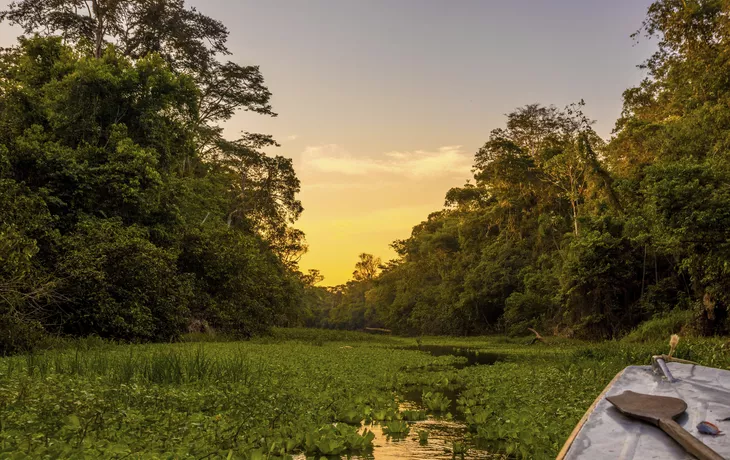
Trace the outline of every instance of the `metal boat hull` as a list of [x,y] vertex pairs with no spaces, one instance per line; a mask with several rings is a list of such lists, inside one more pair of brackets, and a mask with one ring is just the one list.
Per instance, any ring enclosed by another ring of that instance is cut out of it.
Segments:
[[[717,421],[730,416],[730,371],[696,365],[669,362],[667,366],[676,380],[670,383],[663,375],[654,373],[651,366],[630,366],[620,372],[597,399],[580,422],[558,456],[558,460],[580,460],[683,459],[693,459],[680,446],[658,428],[629,418],[621,414],[606,400],[606,396],[617,395],[627,390],[642,393],[683,399],[688,405],[687,411],[676,420],[684,428],[725,458],[730,459],[730,421]],[[712,422],[728,434],[716,436],[699,434],[697,424],[703,421]]]

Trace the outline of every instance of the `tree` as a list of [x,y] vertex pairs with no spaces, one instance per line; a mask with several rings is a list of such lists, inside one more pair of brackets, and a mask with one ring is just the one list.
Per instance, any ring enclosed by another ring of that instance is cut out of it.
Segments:
[[[153,54],[160,56],[178,73],[188,75],[195,83],[196,110],[182,115],[200,157],[220,165],[238,177],[231,195],[230,217],[245,218],[282,256],[284,261],[295,267],[296,259],[307,249],[302,232],[288,228],[300,215],[303,209],[300,201],[295,198],[300,186],[290,159],[279,156],[269,157],[260,150],[265,147],[279,146],[270,136],[246,133],[238,140],[230,141],[223,137],[221,123],[229,119],[240,109],[275,116],[269,101],[271,96],[258,66],[242,66],[231,61],[221,62],[218,57],[230,54],[226,46],[228,31],[222,23],[186,6],[182,0],[21,0],[10,4],[9,9],[0,13],[0,20],[20,25],[26,33],[40,32],[48,35],[59,34],[68,42],[83,50],[89,42],[94,44],[91,53],[96,59],[102,59],[105,46],[113,43],[118,53],[137,61]],[[192,164],[186,156],[178,165],[182,172],[188,171]]]
[[77,53],[58,38],[33,37],[0,54],[0,252],[4,267],[0,271],[0,351],[16,349],[23,344],[5,340],[24,329],[29,342],[35,339],[35,331],[81,335],[93,334],[127,340],[171,340],[185,333],[191,320],[205,320],[216,329],[247,336],[258,333],[273,325],[298,321],[302,286],[294,273],[283,264],[251,224],[227,225],[237,174],[199,155],[190,121],[198,119],[197,88],[192,77],[175,71],[157,54],[133,60],[108,46],[100,58]]
[[111,39],[124,55],[136,58],[143,57],[152,52],[158,53],[177,66],[191,68],[205,67],[216,53],[226,53],[227,30],[222,23],[199,13],[194,9],[186,9],[182,0],[20,0],[10,4],[9,9],[0,13],[0,19],[23,27],[26,33],[42,32],[48,35],[59,35],[70,42],[82,46],[86,43],[92,44],[94,57],[100,58],[107,40]]
[[301,276],[303,283],[308,286],[314,286],[324,281],[324,277],[318,269],[309,269],[307,273]]
[[287,265],[295,269],[298,262],[307,249],[304,232],[290,227],[299,217],[303,211],[302,202],[296,198],[300,188],[300,182],[294,170],[292,160],[280,156],[268,157],[259,150],[264,146],[277,145],[270,136],[248,134],[237,142],[219,141],[220,149],[210,156],[209,161],[230,174],[233,185],[230,191],[230,210],[227,219],[229,225],[237,222],[256,231],[271,244],[272,248]]
[[60,304],[54,319],[64,332],[82,336],[92,332],[104,337],[132,340],[170,340],[178,337],[187,326],[193,293],[190,276],[177,273],[175,251],[159,247],[150,241],[147,229],[134,225],[125,227],[120,219],[87,219],[80,222],[75,230],[65,241],[65,250],[58,263],[57,273],[61,279],[59,291],[64,300]]
[[[616,255],[633,247],[621,234],[621,226],[601,224],[614,212],[611,175],[602,166],[599,153],[603,143],[591,128],[591,122],[582,114],[582,103],[561,110],[536,104],[518,108],[507,116],[506,128],[493,130],[488,140],[475,156],[474,170],[476,183],[449,190],[446,196],[447,209],[429,214],[427,219],[414,227],[410,237],[392,244],[399,257],[380,272],[368,270],[371,255],[363,254],[351,281],[341,289],[342,294],[330,313],[331,324],[356,326],[380,324],[401,333],[440,334],[466,334],[505,330],[521,335],[530,326],[559,329],[572,327],[585,336],[615,336],[629,320],[621,313],[628,303],[635,301],[635,283],[631,283],[636,260],[632,253],[619,259]],[[585,267],[580,260],[591,260]]]
[[[290,159],[279,156],[269,157],[260,149],[279,145],[270,136],[246,133],[238,140],[230,141],[223,138],[223,129],[219,124],[229,119],[239,110],[246,110],[276,117],[269,102],[271,95],[257,66],[242,66],[230,61],[221,62],[219,57],[231,54],[226,46],[228,31],[221,22],[204,15],[193,8],[186,8],[183,0],[20,0],[10,4],[9,9],[0,13],[0,20],[20,25],[26,33],[40,32],[49,35],[58,34],[81,50],[93,42],[93,57],[101,60],[106,44],[114,44],[117,52],[134,60],[140,60],[152,54],[160,56],[178,73],[190,76],[195,83],[196,111],[180,114],[191,134],[198,156],[221,167],[236,177],[230,196],[229,224],[234,217],[244,221],[268,241],[284,262],[293,268],[306,249],[303,232],[289,227],[298,219],[303,209],[300,201],[296,199],[300,186]],[[189,154],[177,163],[182,173],[189,172],[192,164]]]
[[474,182],[447,191],[445,209],[432,213],[412,230],[410,237],[392,243],[398,257],[377,274],[356,270],[354,280],[338,288],[330,298],[330,323],[340,327],[379,323],[400,333],[463,334],[501,331],[522,335],[531,327],[571,336],[602,338],[621,336],[644,320],[679,309],[693,311],[691,327],[702,334],[727,334],[730,326],[730,134],[730,0],[654,0],[636,38],[643,35],[658,41],[658,50],[643,65],[648,77],[636,87],[625,90],[623,111],[611,141],[606,143],[596,135],[581,103],[563,109],[535,104],[519,107],[507,115],[504,128],[493,130],[474,158]]
[[228,120],[240,108],[274,116],[269,101],[271,94],[266,87],[258,66],[240,66],[230,61],[222,63],[217,57],[230,54],[226,46],[228,30],[221,22],[204,15],[193,8],[186,8],[183,0],[20,0],[10,4],[8,9],[0,13],[0,20],[19,25],[28,33],[59,34],[67,41],[83,49],[86,43],[93,43],[93,55],[99,60],[107,43],[113,43],[122,55],[138,59],[153,53],[158,54],[178,72],[188,73],[195,78],[199,88],[199,112],[195,121],[201,130],[208,133],[201,138],[201,145],[208,145],[211,140],[220,138],[220,128],[208,124]]
[[356,281],[369,281],[375,278],[382,262],[380,258],[374,257],[372,254],[362,253],[358,256],[360,260],[355,264],[355,271],[353,271],[353,279]]
[[[726,222],[728,172],[726,166],[730,149],[730,86],[730,43],[729,2],[722,0],[691,1],[661,0],[651,4],[641,30],[634,35],[638,38],[643,35],[658,41],[658,50],[643,65],[649,76],[637,86],[624,92],[624,110],[616,125],[616,137],[606,150],[608,163],[619,175],[619,187],[633,217],[632,236],[659,259],[671,261],[664,270],[656,269],[652,296],[672,298],[677,305],[687,308],[687,297],[701,319],[701,328],[703,333],[725,333],[730,327],[727,319],[730,300],[724,294],[730,287],[727,271],[723,268],[729,258]],[[663,285],[669,293],[656,292]]]

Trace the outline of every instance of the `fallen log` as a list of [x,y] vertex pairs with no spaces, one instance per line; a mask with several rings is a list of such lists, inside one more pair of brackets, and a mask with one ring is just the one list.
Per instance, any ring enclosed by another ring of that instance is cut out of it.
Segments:
[[386,333],[388,334],[392,333],[392,331],[388,329],[380,328],[375,328],[365,327],[364,330],[368,332]]
[[527,329],[535,334],[535,337],[528,343],[531,345],[535,343],[536,341],[540,341],[544,343],[546,343],[546,342],[543,337],[539,334],[539,332],[532,328],[529,328]]

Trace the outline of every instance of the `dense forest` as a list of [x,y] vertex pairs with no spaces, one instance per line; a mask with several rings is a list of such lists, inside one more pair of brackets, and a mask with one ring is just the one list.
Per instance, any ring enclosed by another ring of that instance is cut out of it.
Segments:
[[300,186],[290,159],[264,155],[262,148],[276,144],[268,135],[245,133],[237,140],[225,139],[220,124],[241,109],[275,117],[269,101],[271,95],[258,68],[225,61],[227,30],[223,24],[184,6],[182,0],[90,2],[88,11],[77,1],[21,0],[0,14],[0,19],[22,26],[28,35],[0,54],[0,348],[6,352],[30,346],[47,334],[79,336],[90,335],[133,341],[167,341],[187,332],[217,330],[246,337],[278,324],[297,323],[304,289],[296,261],[306,248],[302,232],[292,227],[303,208],[296,196]]
[[377,259],[363,253],[353,280],[342,286],[318,289],[319,301],[309,324],[337,328],[386,327],[404,334],[473,334],[494,331],[525,334],[528,327],[562,335],[591,338],[619,337],[647,319],[660,318],[700,334],[728,333],[730,293],[730,21],[730,0],[662,0],[654,2],[635,38],[656,40],[658,49],[642,66],[648,76],[636,87],[625,90],[622,112],[610,141],[603,141],[594,131],[581,101],[564,109],[537,104],[518,108],[506,116],[505,127],[493,130],[473,160],[474,181],[446,193],[445,207],[414,227],[410,238],[392,243],[399,258],[363,271]]
[[636,38],[656,40],[658,50],[643,65],[648,78],[624,93],[624,109],[610,141],[596,135],[582,101],[563,109],[534,103],[508,113],[505,126],[491,132],[473,160],[474,181],[446,192],[445,207],[414,227],[410,238],[392,243],[399,258],[386,262],[362,253],[350,283],[330,288],[315,286],[323,280],[316,270],[301,274],[297,262],[306,249],[304,234],[293,226],[304,209],[297,197],[300,185],[290,159],[262,152],[277,143],[271,136],[246,132],[233,141],[225,137],[221,125],[241,109],[275,117],[260,68],[227,61],[227,27],[176,0],[142,1],[19,0],[0,13],[0,20],[22,27],[26,34],[14,47],[0,51],[0,352],[14,352],[38,343],[46,336],[98,336],[129,341],[168,341],[190,332],[219,331],[247,338],[278,324],[337,328],[385,327],[402,334],[525,333],[528,328],[587,338],[618,337],[650,318],[672,318],[702,335],[729,332],[730,278],[730,0],[660,0],[652,4]]

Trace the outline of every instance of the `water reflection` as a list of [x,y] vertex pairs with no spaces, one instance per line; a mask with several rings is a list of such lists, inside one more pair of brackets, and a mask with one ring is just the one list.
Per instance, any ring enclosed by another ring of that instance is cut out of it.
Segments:
[[[460,420],[445,420],[432,415],[427,420],[410,422],[410,432],[403,438],[393,438],[384,433],[381,425],[376,423],[371,425],[363,426],[361,430],[368,429],[374,433],[373,451],[367,455],[341,457],[356,460],[398,460],[402,459],[421,460],[442,460],[463,459],[467,460],[488,459],[504,459],[503,455],[492,454],[469,445],[465,454],[453,454],[454,442],[463,443],[467,437],[467,426]],[[506,355],[450,346],[420,345],[400,349],[415,350],[429,353],[434,357],[450,355],[465,358],[452,366],[458,368],[476,365],[490,365],[506,359]],[[422,392],[429,387],[423,385],[415,385],[405,389],[399,411],[424,409],[421,399]],[[450,386],[439,390],[452,400],[450,411],[458,417],[455,411],[455,401],[458,397],[460,388]],[[419,442],[419,434],[422,430],[428,432],[428,441],[423,444]],[[293,458],[297,460],[305,460],[306,456],[300,455]]]
[[[461,423],[450,421],[431,419],[411,423],[411,429],[408,435],[402,439],[390,439],[384,434],[379,424],[368,428],[375,433],[374,448],[371,457],[352,457],[363,459],[389,460],[406,459],[450,459],[454,458],[475,459],[484,459],[495,458],[485,452],[470,448],[464,456],[458,455],[454,456],[452,449],[454,441],[463,442],[466,432],[466,427]],[[424,445],[419,444],[418,430],[428,430],[428,442]]]
[[453,367],[460,368],[476,365],[491,365],[497,362],[506,360],[507,356],[503,354],[487,352],[473,349],[438,345],[421,345],[415,346],[404,347],[400,349],[412,350],[416,350],[428,353],[435,357],[444,356],[454,356],[466,358],[459,363],[454,364]]
[[[432,419],[410,423],[410,431],[408,435],[400,439],[392,438],[385,434],[379,424],[368,425],[362,428],[372,431],[375,435],[373,442],[374,448],[371,454],[346,457],[342,457],[354,460],[397,460],[401,459],[422,460],[482,459],[490,459],[503,458],[474,448],[469,448],[465,455],[454,455],[452,450],[454,441],[463,443],[466,433],[466,427],[460,422],[441,420]],[[428,431],[428,442],[423,445],[419,443],[419,437],[418,432],[422,430]],[[306,460],[305,455],[299,455],[294,460]]]

